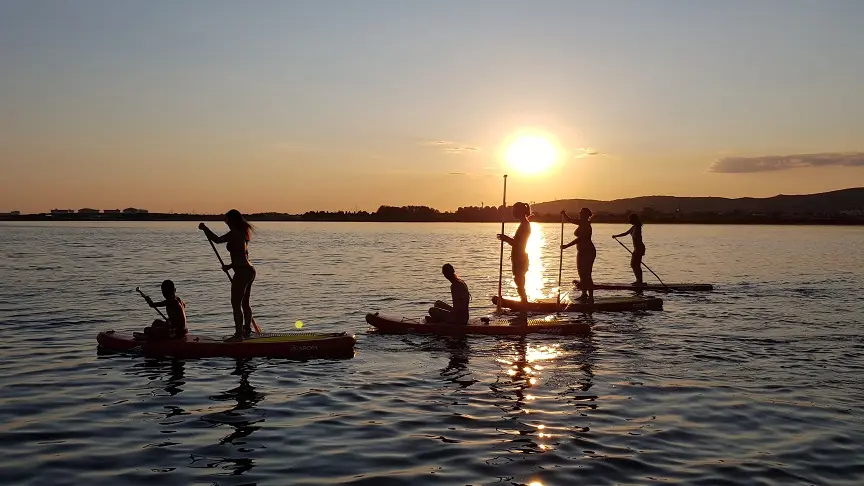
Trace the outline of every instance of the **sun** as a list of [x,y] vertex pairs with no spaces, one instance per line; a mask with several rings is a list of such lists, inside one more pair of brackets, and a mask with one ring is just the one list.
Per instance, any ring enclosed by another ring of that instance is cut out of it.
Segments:
[[519,136],[508,145],[506,149],[505,157],[511,168],[519,172],[527,174],[534,174],[541,173],[549,169],[556,161],[558,157],[558,149],[547,137],[532,135],[530,136]]

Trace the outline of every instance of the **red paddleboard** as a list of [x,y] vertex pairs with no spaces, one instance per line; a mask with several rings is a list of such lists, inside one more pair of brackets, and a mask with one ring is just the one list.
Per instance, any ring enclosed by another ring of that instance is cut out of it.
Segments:
[[428,323],[422,318],[409,318],[390,315],[383,315],[376,313],[366,313],[366,321],[380,331],[388,333],[413,333],[458,336],[471,334],[486,335],[523,335],[535,333],[564,335],[581,334],[591,333],[591,324],[571,317],[551,315],[543,316],[533,316],[526,321],[520,321],[516,318],[476,317],[469,320],[467,325],[463,325],[440,323]]
[[304,357],[353,357],[356,337],[343,332],[335,333],[276,333],[254,334],[249,338],[235,342],[199,335],[190,334],[182,338],[158,340],[136,340],[131,333],[121,333],[111,330],[98,333],[97,339],[100,349],[118,352],[137,352],[148,356],[186,358],[223,357],[248,358],[255,357],[280,357],[285,358]]
[[[642,310],[662,310],[663,300],[656,297],[595,297],[593,302],[574,301],[570,302],[563,301],[559,304],[555,299],[542,299],[535,301],[530,301],[524,306],[519,300],[503,298],[501,307],[516,310],[521,310],[535,312],[579,312],[583,313],[604,312],[616,312]],[[493,295],[492,303],[497,305],[498,297]]]

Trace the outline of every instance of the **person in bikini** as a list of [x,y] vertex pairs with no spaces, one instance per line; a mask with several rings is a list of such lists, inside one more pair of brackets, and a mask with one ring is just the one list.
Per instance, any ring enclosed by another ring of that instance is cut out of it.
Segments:
[[629,235],[631,235],[634,248],[631,258],[631,267],[637,280],[632,284],[635,286],[645,285],[643,281],[643,274],[641,266],[646,250],[642,236],[642,223],[639,217],[635,213],[629,215],[629,221],[632,226],[628,231],[617,235],[612,235],[615,239]]
[[529,267],[529,259],[526,247],[531,233],[531,228],[529,219],[531,212],[530,207],[527,203],[521,202],[516,202],[512,209],[514,217],[520,222],[516,232],[513,237],[502,234],[497,235],[498,239],[503,241],[511,246],[511,267],[519,296],[523,307],[520,312],[520,316],[523,320],[527,318],[526,306],[528,302],[527,295],[525,288],[526,277]]
[[232,209],[225,214],[224,221],[229,228],[229,232],[219,237],[203,223],[199,223],[199,229],[203,231],[209,240],[218,243],[225,243],[231,258],[231,263],[223,266],[224,272],[233,268],[234,274],[231,285],[231,302],[233,310],[235,326],[235,332],[230,340],[240,340],[251,335],[252,313],[250,302],[251,286],[256,276],[256,271],[249,259],[248,245],[255,228],[248,222],[238,210]]
[[590,222],[592,215],[590,208],[581,208],[579,215],[579,219],[575,220],[570,217],[562,209],[561,213],[568,222],[579,225],[574,232],[575,239],[569,243],[561,246],[562,250],[577,245],[577,270],[579,277],[579,286],[583,293],[579,298],[580,300],[593,301],[593,279],[592,275],[594,262],[596,258],[596,249],[591,239],[593,231]]

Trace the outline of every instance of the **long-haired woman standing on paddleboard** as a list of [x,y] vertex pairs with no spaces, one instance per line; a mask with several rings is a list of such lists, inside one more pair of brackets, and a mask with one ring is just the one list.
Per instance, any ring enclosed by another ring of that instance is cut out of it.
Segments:
[[644,285],[643,278],[643,274],[641,266],[642,259],[645,254],[646,250],[642,237],[642,223],[637,214],[630,214],[629,221],[632,226],[629,230],[623,233],[612,236],[616,239],[630,234],[632,238],[634,248],[631,259],[631,265],[636,280],[632,285]]
[[517,286],[517,291],[523,304],[528,302],[525,287],[526,275],[528,271],[529,264],[529,260],[526,248],[531,232],[529,217],[530,215],[530,207],[527,203],[521,202],[516,202],[513,206],[513,215],[519,222],[519,226],[514,236],[510,237],[502,234],[497,235],[497,238],[511,245],[511,264],[515,282]]
[[231,231],[220,237],[212,232],[204,223],[200,223],[199,227],[207,236],[210,241],[217,243],[225,243],[231,257],[231,264],[222,266],[224,271],[234,269],[234,275],[231,285],[231,302],[233,310],[235,325],[235,333],[232,339],[240,339],[251,335],[252,313],[250,302],[251,286],[256,276],[256,271],[249,259],[248,246],[254,228],[237,209],[232,209],[225,214],[224,221]]
[[577,246],[577,269],[579,277],[579,286],[582,291],[581,300],[589,300],[593,301],[593,279],[592,275],[594,262],[596,257],[596,249],[591,239],[593,230],[590,221],[592,214],[591,210],[587,208],[581,208],[579,215],[579,219],[575,220],[571,218],[562,209],[561,213],[568,222],[579,225],[573,234],[577,237],[571,242],[561,246],[563,250],[575,245]]

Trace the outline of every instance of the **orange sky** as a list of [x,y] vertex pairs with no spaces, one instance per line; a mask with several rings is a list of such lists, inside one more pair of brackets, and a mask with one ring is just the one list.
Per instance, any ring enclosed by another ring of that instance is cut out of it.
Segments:
[[[428,205],[444,210],[466,205],[501,204],[501,173],[509,172],[508,200],[542,201],[563,198],[609,199],[647,195],[754,197],[823,191],[864,185],[864,100],[859,91],[864,82],[864,32],[855,20],[864,15],[864,4],[789,5],[779,17],[771,5],[736,2],[698,5],[658,3],[649,8],[559,3],[541,9],[505,2],[478,2],[469,6],[445,1],[408,9],[381,2],[336,10],[316,4],[276,4],[254,10],[228,4],[202,11],[186,7],[13,2],[0,5],[0,54],[5,68],[0,87],[0,211],[42,212],[55,208],[144,208],[155,211],[218,213],[233,207],[245,212],[374,209],[381,205]],[[505,167],[501,144],[527,128],[548,134],[561,150],[558,162],[548,172],[528,177]],[[592,18],[573,30],[571,18]]]

